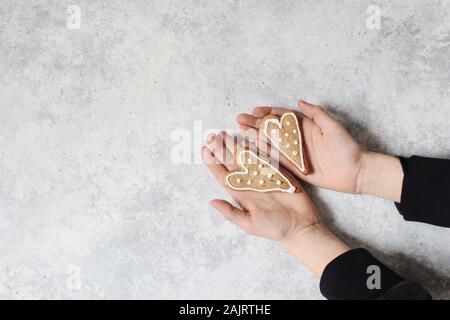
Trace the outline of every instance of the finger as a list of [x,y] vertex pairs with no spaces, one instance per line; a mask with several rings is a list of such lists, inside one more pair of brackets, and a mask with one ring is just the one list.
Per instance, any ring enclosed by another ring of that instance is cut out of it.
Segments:
[[245,135],[248,130],[255,130],[255,128],[244,125],[240,125],[238,128],[239,132],[243,135]]
[[[209,147],[204,146],[202,149],[202,155],[203,161],[219,184],[225,187],[225,177],[229,172],[227,168],[217,159]],[[230,188],[226,187],[225,189],[239,205],[242,201],[241,193]]]
[[239,125],[244,125],[248,127],[250,127],[257,128],[258,124],[258,118],[252,115],[244,113],[242,113],[238,115],[236,120]]
[[224,136],[220,133],[213,137],[208,145],[209,145],[214,155],[228,170],[232,170],[236,169],[234,158],[232,154],[227,148],[225,145]]
[[220,184],[224,183],[225,176],[227,175],[228,171],[224,165],[219,162],[208,147],[203,147],[202,150],[202,157],[203,161],[208,168],[212,174]]
[[250,128],[248,127],[246,128],[242,126],[239,129],[244,139],[254,142],[260,138],[258,137],[261,133],[261,131],[255,128]]
[[336,122],[322,107],[315,105],[311,104],[302,100],[297,103],[299,107],[304,114],[321,128],[323,132],[329,131],[336,127]]
[[256,153],[258,152],[258,148],[257,148],[256,144],[247,138],[245,139],[243,139],[240,144],[242,148],[246,150],[250,150]]
[[257,118],[260,119],[268,115],[282,116],[284,113],[289,112],[294,112],[300,119],[301,115],[298,111],[285,108],[270,107],[264,106],[258,106],[260,107],[255,107],[252,111],[252,115]]
[[233,205],[228,202],[224,200],[214,199],[209,204],[222,214],[225,218],[243,229],[244,231],[249,232],[252,225],[251,223],[250,216],[248,215],[242,210],[233,206]]
[[238,169],[237,161],[236,160],[236,156],[239,152],[241,150],[241,146],[239,145],[237,136],[232,136],[227,133],[223,130],[220,134],[222,139],[224,143],[224,145],[227,150],[228,155],[231,159],[231,163],[229,165],[230,170],[234,170]]
[[262,118],[268,115],[275,115],[279,116],[288,111],[288,109],[271,107],[265,106],[259,106],[252,109],[252,115],[258,118]]
[[208,144],[212,143],[214,138],[215,138],[216,134],[217,133],[212,133],[208,134],[208,135],[206,139],[207,144]]
[[227,133],[224,131],[223,131],[219,134],[221,134],[221,137],[224,142],[224,144],[228,151],[233,156],[234,160],[236,155],[240,150],[240,146],[239,144],[236,136],[231,136]]

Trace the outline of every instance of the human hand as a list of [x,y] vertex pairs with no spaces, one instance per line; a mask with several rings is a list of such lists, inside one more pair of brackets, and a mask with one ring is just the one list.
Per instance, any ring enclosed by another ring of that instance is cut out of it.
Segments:
[[303,189],[301,193],[260,193],[252,191],[236,191],[223,184],[228,171],[237,169],[234,155],[241,148],[235,139],[224,133],[209,137],[208,142],[209,147],[202,147],[202,154],[203,160],[219,184],[223,186],[239,206],[239,208],[224,200],[218,199],[213,200],[209,203],[215,208],[227,219],[241,228],[249,234],[279,241],[299,260],[317,276],[320,277],[327,264],[338,256],[350,249],[332,234],[328,230],[322,223],[314,206],[309,197]]
[[234,155],[242,146],[237,143],[236,139],[224,133],[209,137],[209,148],[203,146],[202,153],[204,162],[217,180],[228,192],[240,208],[236,207],[224,200],[213,200],[210,204],[220,212],[224,217],[240,227],[246,232],[253,235],[275,240],[282,241],[297,235],[306,229],[321,223],[315,208],[307,194],[303,191],[299,193],[282,193],[278,192],[268,193],[260,193],[253,191],[237,191],[225,186],[224,182],[227,172],[238,168]]
[[[390,156],[369,152],[361,147],[341,124],[331,117],[324,109],[301,100],[298,105],[304,116],[297,112],[297,117],[302,128],[307,157],[311,169],[309,175],[304,175],[290,162],[284,156],[280,154],[280,163],[303,180],[314,185],[341,192],[371,194],[396,201],[400,200],[403,173],[398,159]],[[257,141],[258,147],[264,146],[268,141],[262,134],[258,134],[259,123],[266,115],[273,114],[279,116],[290,110],[286,109],[269,107],[255,107],[251,114],[240,114],[237,118],[241,130],[248,136]]]

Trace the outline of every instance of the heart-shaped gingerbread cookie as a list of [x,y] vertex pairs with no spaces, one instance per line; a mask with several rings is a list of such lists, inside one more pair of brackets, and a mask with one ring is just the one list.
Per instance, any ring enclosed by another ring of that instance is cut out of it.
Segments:
[[240,169],[230,172],[225,178],[225,184],[235,190],[242,191],[247,190],[261,192],[282,192],[293,193],[297,190],[300,191],[301,189],[293,184],[286,174],[284,174],[273,166],[267,161],[259,157],[253,152],[249,150],[241,150],[237,156],[237,163]]
[[273,115],[270,115],[264,118],[261,123],[261,128],[273,146],[277,149],[300,170],[303,174],[308,175],[308,166],[305,155],[301,130],[297,117],[294,113],[289,112],[282,115],[281,119]]

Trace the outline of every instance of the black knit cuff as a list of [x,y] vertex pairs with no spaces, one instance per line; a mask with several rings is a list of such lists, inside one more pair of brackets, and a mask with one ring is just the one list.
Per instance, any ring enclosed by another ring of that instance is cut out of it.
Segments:
[[404,173],[404,177],[402,189],[401,202],[395,204],[398,210],[405,220],[412,221],[422,222],[439,226],[450,227],[450,216],[449,212],[450,200],[450,160],[435,159],[415,156],[408,159],[400,158]]
[[394,272],[373,256],[365,249],[353,249],[339,256],[327,265],[320,280],[320,288],[321,292],[327,299],[348,300],[369,300],[378,298],[393,287],[404,280]]

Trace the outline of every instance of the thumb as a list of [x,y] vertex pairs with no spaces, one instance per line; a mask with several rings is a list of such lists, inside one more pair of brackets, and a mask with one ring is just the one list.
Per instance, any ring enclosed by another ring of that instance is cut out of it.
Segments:
[[226,219],[240,227],[246,232],[250,229],[251,225],[250,217],[241,209],[235,207],[227,201],[223,200],[215,199],[210,202],[210,205],[222,214]]
[[322,129],[322,131],[328,131],[336,127],[337,122],[321,107],[316,105],[311,104],[303,100],[299,100],[298,105],[301,111],[310,119]]

